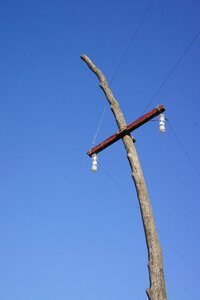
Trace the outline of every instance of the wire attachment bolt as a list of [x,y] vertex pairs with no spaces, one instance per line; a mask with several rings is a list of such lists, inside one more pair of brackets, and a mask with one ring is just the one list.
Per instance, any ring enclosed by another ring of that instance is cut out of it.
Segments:
[[92,166],[91,170],[94,172],[98,171],[97,170],[97,154],[93,154],[92,157]]

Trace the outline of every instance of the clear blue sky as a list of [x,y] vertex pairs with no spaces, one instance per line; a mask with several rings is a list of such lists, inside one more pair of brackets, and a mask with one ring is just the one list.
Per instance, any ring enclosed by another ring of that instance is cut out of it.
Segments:
[[[47,1],[43,0],[27,1],[7,0],[0,3],[0,41],[1,45],[0,66],[0,187],[0,300],[117,300],[148,299],[144,291],[148,286],[147,254],[143,229],[134,186],[123,146],[120,141],[99,155],[100,166],[96,175],[90,171],[91,161],[86,152],[90,147],[106,100],[98,85],[98,80],[80,59],[80,54],[85,53],[98,65],[110,81],[125,52],[126,56],[113,81],[111,87],[123,110],[128,124],[143,114],[145,107],[200,28],[200,4],[198,0],[184,1],[163,1],[155,0],[128,52],[126,50],[150,2],[145,0],[105,1]],[[200,220],[199,216],[200,206],[200,163],[199,159],[200,103],[200,36],[191,47],[148,109],[164,103],[169,124],[165,134],[159,134],[157,122],[150,122],[135,132],[136,145],[148,187],[163,253],[168,298],[181,300],[200,299]],[[102,141],[118,129],[111,112],[107,109],[97,140]],[[176,139],[172,127],[181,144]]]

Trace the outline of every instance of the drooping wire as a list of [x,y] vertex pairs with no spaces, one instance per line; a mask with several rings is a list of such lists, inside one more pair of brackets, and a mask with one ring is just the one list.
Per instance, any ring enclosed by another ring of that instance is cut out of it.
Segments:
[[[143,15],[141,20],[138,25],[129,43],[116,68],[109,82],[110,86],[112,84],[119,70],[127,55],[131,47],[140,31],[145,20],[149,12],[154,1],[155,0],[151,0]],[[101,128],[105,115],[106,109],[107,111],[107,107],[106,104],[101,114],[96,131],[93,138],[92,144],[93,146],[96,144],[96,140],[99,132]]]
[[98,124],[97,129],[93,138],[92,145],[93,147],[95,145],[98,134],[101,128],[102,124],[105,114],[107,108],[105,104],[103,112],[101,114],[100,119]]
[[136,39],[137,36],[140,31],[145,20],[149,12],[154,1],[155,0],[151,0],[149,4],[144,13],[141,20],[136,29],[126,49],[117,66],[111,78],[110,83],[111,84],[116,76],[119,70],[127,55],[133,43]]
[[122,186],[106,169],[102,164],[103,163],[98,162],[99,166],[101,167],[104,172],[110,179],[121,192],[124,196],[125,198],[129,200],[132,205],[132,202],[134,206],[137,210],[138,208],[138,206],[134,203],[133,203],[132,199],[125,190]]
[[[168,245],[174,252],[184,263],[197,278],[199,281],[200,277],[200,273],[197,270],[181,252],[163,233],[158,230],[159,236],[163,236],[161,237],[166,241]],[[115,185],[118,189],[124,196],[129,201],[130,204],[130,200],[136,210],[139,212],[139,206],[134,203],[132,197],[130,197],[126,191],[119,182],[115,179],[113,175],[110,174],[102,164],[103,163],[99,163],[100,168],[101,168],[108,177]]]
[[187,260],[183,254],[177,249],[178,248],[173,245],[175,244],[172,244],[164,234],[159,231],[158,230],[160,237],[161,235],[163,239],[165,239],[170,248],[173,249],[173,250],[177,255],[193,273],[194,274],[197,276],[197,279],[200,279],[200,274],[194,266],[190,263],[188,259]]
[[168,123],[169,127],[171,130],[177,142],[184,153],[186,157],[195,171],[200,178],[200,171],[197,167],[193,160],[192,159],[190,155],[184,146],[174,129],[171,123],[171,121],[170,123],[168,119]]
[[[162,89],[166,83],[172,75],[187,53],[199,36],[200,34],[200,30],[194,37],[177,61],[161,84],[160,85],[158,89],[152,97],[146,107],[144,111],[146,111],[146,110],[155,99]],[[114,80],[118,72],[128,53],[128,52],[137,36],[145,20],[154,1],[155,0],[152,0],[147,8],[139,25],[138,26],[127,47],[124,54],[115,70],[115,71],[109,83],[111,84]],[[162,234],[163,237],[165,238],[169,245],[182,260],[193,272],[200,279],[200,275],[196,270],[173,244]],[[131,196],[130,198],[127,193],[124,189],[108,171],[99,163],[100,166],[108,177],[110,178],[127,199],[131,200]],[[177,141],[181,147],[188,159],[199,176],[200,176],[200,172],[192,160],[190,156],[183,145],[170,124],[170,127],[175,136]],[[101,116],[100,119],[96,132],[94,136],[92,144],[94,145],[98,134],[100,130],[105,114],[107,108],[105,106]],[[134,203],[134,207],[138,210],[140,209]]]
[[[174,72],[178,66],[182,61],[184,57],[198,38],[200,34],[200,30],[193,38],[184,51],[165,78],[146,106],[144,110],[144,113],[150,105],[155,99],[162,89]],[[168,121],[169,128],[170,128],[176,140],[179,145],[193,168],[196,172],[199,177],[200,177],[200,171],[197,167],[193,160],[181,141],[168,119],[165,120]],[[166,240],[168,244],[185,264],[196,275],[198,279],[200,278],[200,274],[194,267],[183,255],[163,234],[159,232],[160,235]]]
[[147,104],[144,110],[144,113],[150,105],[155,99],[158,95],[164,86],[172,75],[176,69],[180,64],[187,53],[198,38],[200,34],[200,30],[199,32],[197,32],[193,38],[187,46],[181,55],[171,69],[165,78],[162,82],[159,87],[150,100]]

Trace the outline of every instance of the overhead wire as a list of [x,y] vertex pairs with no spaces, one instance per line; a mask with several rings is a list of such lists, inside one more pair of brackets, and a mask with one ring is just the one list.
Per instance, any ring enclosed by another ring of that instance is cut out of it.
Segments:
[[110,83],[111,84],[116,76],[122,64],[127,56],[128,53],[132,45],[141,29],[144,22],[151,8],[154,1],[155,0],[151,0],[149,4],[144,13],[141,20],[138,25],[129,43],[117,66],[111,78]]
[[[128,53],[132,45],[136,39],[136,38],[138,35],[151,8],[153,3],[156,0],[151,0],[143,15],[141,20],[136,28],[135,32],[134,33],[131,38],[130,42],[129,42],[127,47],[118,64],[109,82],[110,86],[112,84],[122,64],[127,56]],[[96,140],[102,125],[105,115],[106,109],[107,111],[107,107],[106,104],[102,112],[93,138],[92,143],[93,147],[96,143]]]
[[[184,50],[183,52],[171,69],[165,78],[161,83],[159,87],[154,94],[146,106],[144,110],[144,112],[145,112],[152,102],[153,102],[160,92],[169,79],[173,74],[176,69],[180,64],[187,53],[198,38],[200,34],[200,30],[199,32],[197,32],[193,38]],[[167,119],[169,127],[171,130],[176,140],[179,145],[193,168],[196,172],[199,177],[200,177],[200,172],[193,160],[181,141],[171,124],[171,122]],[[168,244],[174,251],[179,257],[197,277],[199,280],[200,278],[200,274],[197,270],[183,255],[166,237],[164,234],[159,232],[160,235],[166,240]]]
[[162,236],[163,239],[165,239],[170,248],[174,250],[174,251],[177,255],[193,273],[195,276],[196,274],[196,276],[199,281],[200,277],[200,274],[194,266],[190,263],[188,259],[186,259],[184,255],[177,249],[178,248],[173,245],[175,244],[172,244],[164,234],[159,231],[159,235]]
[[93,138],[92,145],[93,146],[95,145],[98,134],[101,128],[104,117],[106,112],[106,108],[107,108],[105,104],[104,109],[101,114],[98,124],[96,131]]
[[[200,30],[193,38],[187,46],[181,55],[173,66],[152,97],[145,107],[144,113],[150,105],[155,99],[163,88],[176,69],[180,64],[187,53],[198,38],[200,34]],[[136,38],[150,10],[154,0],[152,0],[145,11],[143,16],[134,33],[130,41],[113,74],[109,83],[111,84],[114,80],[118,72],[128,53],[128,52]],[[199,279],[200,275],[187,259],[183,256],[179,250],[162,234],[161,234],[165,239],[168,243],[168,244],[182,260]],[[168,123],[177,141],[188,159],[198,175],[200,177],[200,171],[196,166],[180,140],[174,130],[170,123]],[[113,182],[117,187],[124,195],[129,201],[131,198],[124,189],[118,182],[105,168],[100,162],[99,164],[101,168],[102,168],[104,172]],[[105,106],[100,118],[97,129],[94,136],[92,144],[95,145],[95,142],[103,121],[107,107]],[[138,210],[139,208],[134,203],[134,207]]]
[[[194,36],[181,55],[173,66],[170,71],[162,82],[159,87],[150,100],[146,106],[143,112],[145,112],[150,105],[155,99],[162,89],[166,83],[172,75],[176,69],[180,64],[187,53],[198,38],[200,35],[200,31],[198,31]],[[200,177],[200,172],[193,160],[181,141],[168,119],[166,119],[171,130],[177,142],[181,148],[188,160],[199,177]]]
[[158,95],[165,85],[176,69],[180,64],[187,53],[198,38],[200,34],[200,31],[198,31],[187,46],[184,50],[183,52],[176,62],[172,67],[168,74],[166,76],[164,80],[163,80],[158,88],[145,107],[143,112],[145,112],[147,109],[155,99]]
[[[200,273],[197,270],[181,252],[166,236],[167,235],[163,234],[159,229],[158,231],[160,236],[166,241],[168,245],[174,252],[184,263],[196,277],[199,281],[200,277]],[[132,198],[128,194],[121,184],[115,179],[113,175],[111,175],[109,171],[107,171],[105,167],[101,164],[103,163],[99,163],[100,168],[101,168],[108,177],[115,185],[118,189],[130,203],[132,203],[134,207],[138,212],[139,210],[139,206],[134,203],[133,204]]]
[[[179,66],[185,56],[196,41],[200,35],[200,31],[198,31],[194,36],[174,65],[173,65],[171,69],[154,94],[150,100],[147,104],[143,112],[145,112],[150,105],[155,99],[173,74],[178,66]],[[167,118],[168,123],[169,127],[171,130],[176,140],[183,152],[198,176],[200,177],[200,171],[194,162],[189,153],[181,141],[174,129],[171,123]],[[197,277],[199,280],[200,278],[200,274],[197,270],[183,255],[165,236],[161,233],[161,236],[166,240],[168,244],[174,251],[179,257],[190,269]]]
[[170,121],[168,119],[168,123],[169,127],[171,130],[177,142],[184,153],[186,157],[195,171],[200,178],[200,171],[194,162],[189,153],[186,149],[185,147],[178,136],[173,127]]
[[[155,99],[162,89],[166,83],[172,75],[176,69],[180,64],[187,53],[198,38],[200,35],[200,31],[198,31],[194,36],[181,55],[173,66],[170,71],[165,78],[146,106],[144,110],[144,113],[150,105]],[[168,124],[177,142],[181,148],[191,165],[196,172],[199,177],[200,177],[200,172],[196,165],[192,159],[190,155],[186,149],[175,131],[171,123],[168,119]]]
[[129,200],[132,205],[132,203],[133,203],[134,207],[137,209],[138,209],[138,206],[134,203],[131,201],[133,200],[132,199],[128,194],[124,188],[122,186],[106,169],[102,164],[103,163],[98,162],[99,166],[101,167],[104,172],[110,179],[121,192],[125,197],[125,198]]

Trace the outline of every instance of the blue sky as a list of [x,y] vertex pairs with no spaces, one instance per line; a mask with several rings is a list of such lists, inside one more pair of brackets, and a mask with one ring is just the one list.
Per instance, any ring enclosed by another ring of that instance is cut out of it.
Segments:
[[[128,124],[143,114],[144,109],[200,28],[199,14],[200,6],[199,1],[154,1],[134,41],[125,52],[151,1],[51,1],[8,1],[0,3],[0,37],[1,45],[0,68],[0,138],[1,142],[0,175],[1,188],[0,229],[1,244],[0,251],[0,300],[64,300],[148,299],[144,291],[148,286],[147,254],[143,229],[134,186],[123,146],[121,140],[98,155],[100,165],[96,175],[91,172],[91,160],[85,153],[91,148],[94,135],[103,110],[107,103],[94,75],[80,59],[81,54],[85,52],[102,70],[109,81],[114,76],[111,87],[124,113]],[[136,146],[143,169],[150,196],[163,253],[168,299],[200,299],[199,285],[200,281],[200,232],[199,203],[200,185],[199,139],[200,91],[199,79],[200,71],[200,36],[194,43],[148,109],[164,103],[168,120],[165,134],[159,134],[158,122],[150,122],[135,132]],[[98,143],[118,130],[111,112],[107,108],[97,139]],[[125,58],[116,75],[115,71],[126,52]]]

